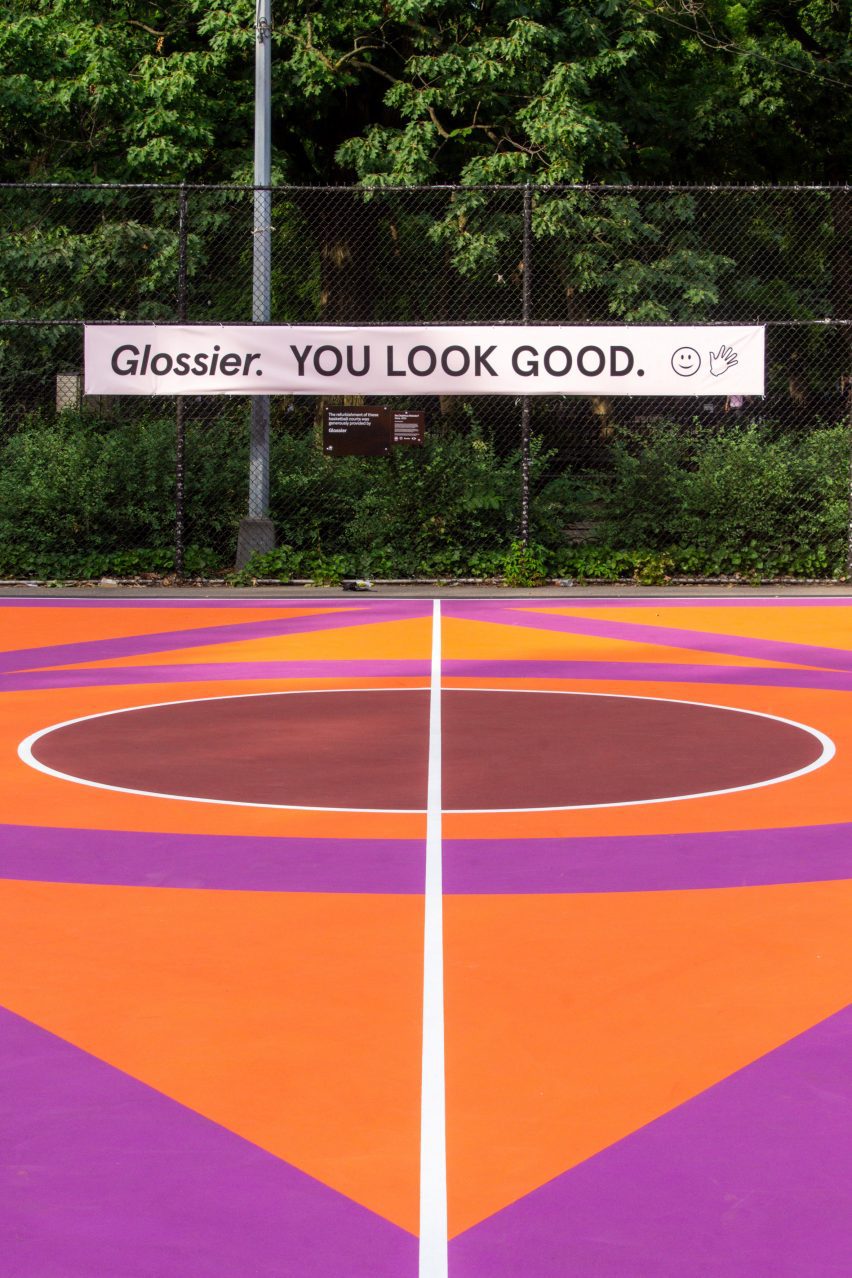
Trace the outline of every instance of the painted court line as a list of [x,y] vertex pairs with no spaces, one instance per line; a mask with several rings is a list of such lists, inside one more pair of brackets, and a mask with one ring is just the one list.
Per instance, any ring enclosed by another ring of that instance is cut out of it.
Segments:
[[213,701],[243,700],[259,697],[278,697],[328,695],[343,692],[351,693],[390,692],[426,692],[427,688],[402,688],[391,686],[317,689],[294,689],[257,693],[240,693],[221,696],[189,698],[179,701],[144,703],[83,716],[50,725],[35,732],[20,742],[17,753],[20,759],[35,770],[58,779],[93,788],[120,793],[184,802],[253,808],[295,811],[358,812],[389,814],[404,813],[420,813],[422,809],[357,808],[258,802],[240,799],[236,800],[133,788],[82,777],[56,769],[40,761],[33,752],[39,740],[55,731],[100,718],[108,718],[140,711]]
[[[432,666],[430,687],[354,687],[254,692],[192,698],[181,701],[145,703],[78,717],[39,729],[18,744],[18,756],[28,766],[54,778],[97,789],[146,797],[225,806],[294,811],[355,812],[378,814],[416,814],[423,809],[326,806],[311,804],[287,804],[193,795],[123,786],[80,776],[54,768],[38,758],[33,750],[40,740],[56,731],[92,720],[110,718],[140,711],[216,701],[249,700],[255,698],[283,697],[330,696],[340,693],[368,693],[405,692],[430,694],[430,748],[435,739],[441,742],[440,704],[436,704],[436,689],[440,691],[440,638],[438,634],[438,667]],[[519,808],[456,808],[447,810],[451,815],[585,810],[607,808],[634,807],[719,796],[763,788],[803,776],[822,767],[835,757],[837,747],[828,736],[812,726],[776,714],[707,702],[619,693],[548,689],[455,686],[447,690],[451,693],[499,694],[595,698],[614,700],[645,701],[703,708],[775,721],[808,733],[820,743],[821,753],[814,761],[796,770],[742,785],[648,798]],[[441,800],[440,757],[434,767],[430,753],[429,779]],[[427,786],[427,814],[430,793]],[[440,827],[436,837],[440,848]]]
[[433,617],[430,708],[425,891],[423,1027],[421,1098],[420,1211],[419,1278],[447,1278],[448,1256],[443,951],[441,670],[441,618],[440,601],[434,600]]
[[796,728],[814,737],[821,745],[821,753],[814,761],[796,770],[750,783],[711,790],[649,798],[539,807],[446,809],[449,815],[472,814],[496,814],[518,812],[537,812],[587,810],[609,808],[634,807],[688,800],[708,798],[763,788],[803,776],[822,767],[836,756],[836,745],[826,734],[811,726],[792,719],[762,711],[707,702],[619,693],[583,692],[561,689],[502,689],[498,687],[453,687],[448,691],[457,692],[497,693],[508,691],[524,695],[602,698],[613,700],[650,701],[668,704],[691,706],[770,720]]

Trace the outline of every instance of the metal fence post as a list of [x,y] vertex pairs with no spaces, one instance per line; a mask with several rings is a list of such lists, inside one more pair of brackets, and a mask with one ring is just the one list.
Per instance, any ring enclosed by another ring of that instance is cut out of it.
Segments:
[[846,343],[848,372],[841,376],[841,384],[847,400],[847,437],[849,445],[849,461],[848,480],[849,498],[847,520],[847,546],[845,578],[847,582],[852,581],[852,333]]
[[[268,323],[271,317],[271,64],[272,38],[271,0],[258,0],[256,14],[254,177],[253,273],[252,278],[252,319],[254,323]],[[240,522],[236,566],[242,569],[253,553],[266,553],[274,548],[274,527],[269,517],[270,459],[270,398],[266,395],[252,396],[249,456],[249,485],[247,518]]]
[[[530,477],[531,461],[530,438],[530,396],[523,396],[521,402],[521,500],[520,539],[524,546],[529,545],[530,531]],[[532,199],[531,186],[527,182],[523,195],[523,244],[522,267],[522,320],[525,325],[531,322],[531,260],[532,236],[531,232],[532,210]]]
[[[184,575],[185,539],[185,401],[183,396],[177,396],[176,401],[175,503],[175,572],[178,579]],[[181,184],[179,197],[177,318],[179,323],[185,323],[187,318],[188,214],[188,199],[185,184]]]

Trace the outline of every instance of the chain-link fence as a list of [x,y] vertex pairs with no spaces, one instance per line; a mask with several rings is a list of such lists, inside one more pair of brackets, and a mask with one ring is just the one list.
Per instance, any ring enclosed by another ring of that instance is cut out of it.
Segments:
[[[758,323],[767,325],[767,393],[762,399],[621,397],[425,398],[396,401],[426,411],[426,442],[383,458],[327,458],[320,445],[325,400],[277,396],[271,402],[269,507],[279,549],[252,570],[276,577],[497,575],[508,563],[529,576],[826,575],[846,573],[849,541],[849,420],[852,377],[852,192],[849,188],[445,187],[417,188],[276,188],[271,191],[271,323],[549,323]],[[0,573],[6,577],[165,574],[222,576],[235,566],[239,525],[247,513],[250,405],[244,397],[85,397],[81,379],[83,322],[251,322],[255,191],[244,187],[26,185],[0,186],[5,233],[0,247]]]

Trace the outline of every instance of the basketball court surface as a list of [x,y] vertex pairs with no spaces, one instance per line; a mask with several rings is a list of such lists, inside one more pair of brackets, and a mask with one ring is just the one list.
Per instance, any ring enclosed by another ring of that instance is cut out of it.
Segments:
[[0,600],[0,1272],[3,1278],[809,1278],[852,1274],[852,598],[291,598],[53,598],[42,594]]

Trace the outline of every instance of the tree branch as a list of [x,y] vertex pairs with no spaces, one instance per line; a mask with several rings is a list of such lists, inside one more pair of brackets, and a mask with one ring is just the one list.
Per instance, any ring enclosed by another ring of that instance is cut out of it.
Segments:
[[364,52],[379,50],[382,46],[360,43],[361,37],[356,37],[355,44],[351,50],[334,61],[321,49],[314,44],[312,19],[309,15],[307,22],[307,38],[301,42],[303,48],[316,56],[329,71],[337,73],[347,62],[360,69],[371,69],[388,79],[394,84],[399,82],[381,69],[358,59],[357,55]]
[[445,139],[450,139],[451,135],[441,124],[437,117],[436,113],[433,107],[430,104],[427,108],[428,113],[433,124],[440,136],[441,136]]
[[380,67],[372,63],[360,61],[352,58],[351,65],[359,69],[368,69],[395,85],[401,82],[398,79]]
[[143,30],[153,36],[163,38],[168,34],[164,31],[157,30],[139,21],[132,19],[126,19],[127,23]]

